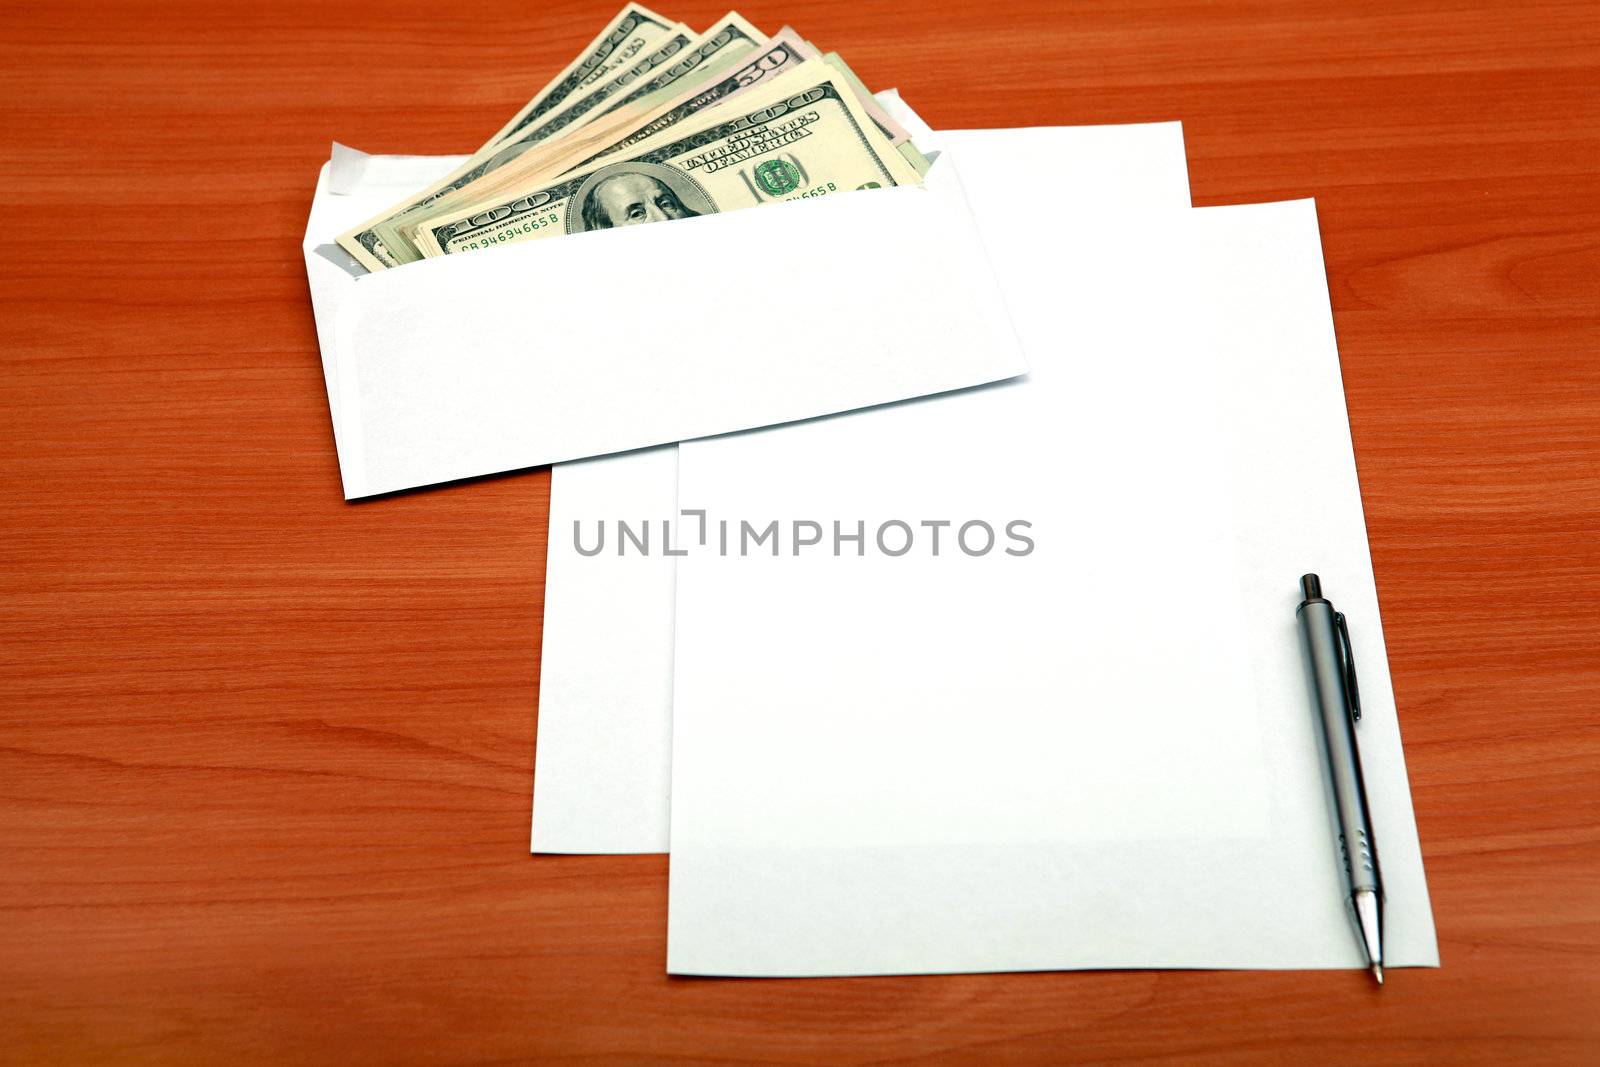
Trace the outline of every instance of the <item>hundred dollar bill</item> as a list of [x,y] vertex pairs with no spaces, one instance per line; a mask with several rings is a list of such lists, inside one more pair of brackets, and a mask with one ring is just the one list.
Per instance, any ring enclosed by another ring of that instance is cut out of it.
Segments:
[[810,70],[807,65],[779,78],[740,109],[698,129],[650,142],[654,147],[627,160],[605,163],[502,202],[477,205],[454,218],[430,224],[418,234],[425,253],[431,256],[454,254],[514,242],[713,213],[847,191],[917,183],[919,175],[887,141],[837,74]]
[[[399,235],[394,226],[413,213],[421,211],[486,175],[514,156],[503,155],[508,147],[539,140],[545,122],[519,131],[497,143],[481,150],[435,184],[336,238],[336,242],[370,270],[381,270],[421,258]],[[681,25],[651,43],[657,46],[650,54],[629,68],[629,72],[643,72],[666,62],[692,40],[694,35]],[[602,86],[589,89],[579,96],[579,101],[597,92]]]
[[[652,108],[663,98],[680,93],[682,85],[723,71],[760,46],[767,38],[736,13],[731,12],[704,34],[678,48],[676,39],[668,42],[654,56],[579,98],[532,129],[519,132],[498,145],[486,163],[488,170],[468,184],[374,227],[388,249],[402,262],[422,257],[415,248],[414,235],[428,221],[520,185],[518,175],[530,169],[542,169],[537,163],[570,139],[582,137],[600,117],[629,108]],[[670,63],[655,62],[659,57],[670,54]]]
[[[739,93],[764,87],[809,59],[818,58],[818,51],[787,27],[755,51],[754,57],[735,69],[702,81],[657,109],[642,112],[636,109],[621,110],[622,122],[596,122],[592,134],[588,128],[556,145],[524,165],[508,166],[490,192],[512,194],[540,179],[556,177],[653,138],[698,115],[703,115]],[[411,238],[419,225],[410,221],[401,232]]]
[[[496,143],[509,131],[533,115],[541,116],[575,94],[584,91],[632,57],[650,41],[664,35],[675,28],[647,9],[630,2],[591,43],[590,47],[527,104],[485,147]],[[382,270],[397,263],[374,229],[375,225],[412,205],[408,202],[400,204],[335,239],[368,270]],[[484,153],[481,148],[471,159],[428,192],[432,192],[471,171]]]
[[822,56],[823,61],[840,73],[856,93],[867,113],[894,145],[900,145],[910,140],[910,134],[879,105],[870,90],[835,51]]
[[517,130],[534,122],[575,94],[604,81],[640,53],[650,41],[673,30],[673,23],[638,3],[628,3],[581,53],[480,148],[488,148]]
[[[705,34],[694,38],[684,30],[674,30],[651,54],[611,80],[580,95],[538,124],[519,130],[471,160],[461,170],[403,210],[364,227],[364,233],[353,232],[356,241],[382,246],[394,266],[421,258],[408,235],[425,219],[436,216],[439,212],[489,196],[507,185],[496,173],[534,148],[577,129],[593,118],[630,103],[645,105],[674,92],[677,83],[697,73],[726,67],[765,41],[765,36],[735,13],[730,13]],[[486,182],[475,190],[468,187]]]
[[[646,141],[749,90],[770,84],[775,78],[817,55],[816,50],[787,28],[755,51],[755,57],[728,73],[700,83],[658,109],[643,113],[631,108],[625,114],[632,117],[632,124],[594,123],[599,129],[591,134],[588,129],[560,142],[561,151],[548,150],[529,162],[504,168],[487,193],[511,195],[543,180],[553,178]],[[399,224],[400,235],[415,246],[418,232],[434,219],[454,216],[467,204],[450,201],[436,204],[426,212]]]

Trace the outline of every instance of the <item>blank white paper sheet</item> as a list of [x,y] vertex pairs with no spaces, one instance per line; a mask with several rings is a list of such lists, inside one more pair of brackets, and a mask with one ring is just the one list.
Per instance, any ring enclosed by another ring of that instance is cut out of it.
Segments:
[[[670,446],[557,465],[553,471],[532,829],[532,850],[559,853],[648,853],[668,851],[675,559],[658,553],[584,556],[574,547],[574,524],[581,523],[591,543],[597,522],[672,520],[677,525],[677,447]],[[1010,200],[1020,175],[1050,175],[1053,213],[1073,218],[1188,209],[1190,200],[1181,126],[1175,122],[1131,125],[933,132],[895,96],[879,96],[927,149],[946,151],[957,164],[968,193],[998,204]]]
[[[677,562],[668,971],[689,975],[797,976],[1093,968],[1304,968],[1361,966],[1343,899],[1294,620],[1299,574],[1315,569],[1351,623],[1366,712],[1359,733],[1388,895],[1387,964],[1436,965],[1437,954],[1366,547],[1314,209],[1310,201],[1093,220],[1038,212],[1008,193],[1024,175],[972,191],[975,212],[1033,371],[1015,382],[858,414],[686,444],[679,451],[679,508],[705,508],[712,535]],[[719,524],[761,532],[776,521],[776,546],[720,545]],[[861,528],[865,543],[836,540]]]

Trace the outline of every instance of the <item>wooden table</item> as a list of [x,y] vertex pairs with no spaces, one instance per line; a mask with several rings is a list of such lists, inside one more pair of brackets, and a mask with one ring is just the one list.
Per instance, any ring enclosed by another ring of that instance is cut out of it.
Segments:
[[[334,137],[376,152],[468,151],[564,63],[612,12],[607,3],[41,3],[6,13],[0,91],[9,213],[0,318],[5,426],[0,541],[0,1058],[41,1061],[890,1063],[1226,1060],[1249,1062],[1600,1062],[1600,9],[1590,2],[1195,4],[1130,0],[1053,4],[750,3],[742,11],[769,32],[789,20],[944,127],[1184,120],[1197,204],[1317,197],[1356,444],[1444,969],[1396,972],[1380,994],[1358,973],[1094,973],[810,981],[669,980],[664,974],[665,858],[531,858],[526,854],[548,490],[543,471],[347,507],[341,500],[299,244],[314,176]],[[686,0],[668,12],[704,27],[724,8]]]

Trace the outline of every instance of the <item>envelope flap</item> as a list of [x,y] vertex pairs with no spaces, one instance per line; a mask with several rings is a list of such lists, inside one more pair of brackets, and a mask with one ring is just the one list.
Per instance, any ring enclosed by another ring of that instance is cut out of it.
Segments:
[[418,263],[359,280],[337,312],[340,462],[349,498],[824,415],[1004,379],[1026,368],[951,160],[945,159],[928,185],[828,195],[763,208],[517,244]]

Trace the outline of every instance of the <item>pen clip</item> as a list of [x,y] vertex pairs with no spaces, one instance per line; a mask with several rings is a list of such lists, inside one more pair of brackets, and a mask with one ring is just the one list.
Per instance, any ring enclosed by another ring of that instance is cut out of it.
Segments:
[[1351,716],[1353,721],[1359,721],[1362,717],[1352,645],[1345,615],[1341,612],[1334,612],[1334,620],[1339,636],[1339,646]]

